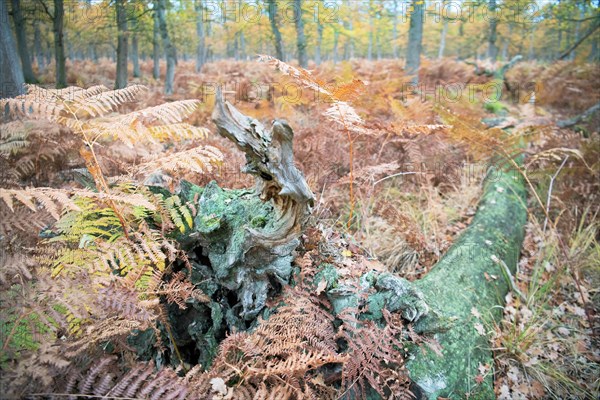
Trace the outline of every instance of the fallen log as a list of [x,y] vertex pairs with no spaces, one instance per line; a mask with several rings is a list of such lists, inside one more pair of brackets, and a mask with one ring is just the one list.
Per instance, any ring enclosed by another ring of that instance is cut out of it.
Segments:
[[[442,347],[441,356],[423,346],[407,364],[411,378],[416,385],[419,398],[435,399],[442,397],[461,399],[466,398],[494,399],[493,382],[493,359],[488,336],[491,324],[502,317],[501,306],[510,287],[505,271],[505,265],[512,275],[515,271],[524,235],[524,227],[527,215],[526,206],[526,193],[524,180],[518,171],[505,164],[489,173],[476,214],[471,224],[430,272],[425,277],[413,284],[422,292],[427,305],[442,317],[451,321],[448,329],[435,334],[436,339]],[[416,324],[426,326],[430,317],[426,316]]]

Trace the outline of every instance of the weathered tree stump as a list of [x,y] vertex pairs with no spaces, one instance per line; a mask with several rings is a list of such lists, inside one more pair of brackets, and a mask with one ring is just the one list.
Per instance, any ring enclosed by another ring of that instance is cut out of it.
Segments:
[[[247,155],[244,171],[257,177],[255,190],[223,190],[213,182],[203,188],[183,182],[179,196],[198,205],[192,232],[180,240],[192,263],[192,279],[211,299],[210,303],[195,303],[184,311],[171,307],[169,315],[176,344],[197,359],[187,362],[209,365],[227,331],[249,329],[256,325],[258,314],[269,311],[265,304],[292,276],[292,259],[312,206],[314,196],[293,161],[293,131],[284,121],[276,120],[270,132],[258,121],[243,115],[223,99],[219,92],[213,116],[221,134],[230,139]],[[371,270],[358,278],[341,274],[332,266],[325,267],[320,274],[327,284],[324,291],[332,306],[331,312],[336,315],[350,308],[367,310],[360,316],[383,323],[382,308],[399,313],[414,326],[416,332],[432,334],[442,347],[441,354],[417,346],[407,365],[418,398],[494,398],[492,373],[477,378],[480,366],[494,367],[488,338],[481,329],[501,317],[500,306],[509,288],[502,271],[515,269],[522,240],[526,216],[524,183],[521,175],[502,164],[489,172],[477,213],[471,225],[425,278],[413,283],[389,273]]]

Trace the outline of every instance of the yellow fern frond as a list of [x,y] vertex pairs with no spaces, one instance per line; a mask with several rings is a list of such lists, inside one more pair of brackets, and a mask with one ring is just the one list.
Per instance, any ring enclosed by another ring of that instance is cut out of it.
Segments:
[[[88,121],[80,127],[85,134],[93,137],[110,136],[131,146],[140,141],[150,141],[185,138],[202,138],[206,136],[207,130],[200,128],[196,128],[182,123],[184,119],[197,109],[200,102],[196,100],[183,100],[135,111],[128,114],[104,118],[98,118]],[[72,127],[77,129],[77,125]]]
[[205,173],[212,172],[216,166],[220,165],[223,159],[223,155],[218,148],[210,146],[200,146],[189,150],[183,151],[142,164],[136,168],[136,173],[151,173],[160,169],[169,172],[190,171],[200,173]]
[[138,96],[146,90],[146,87],[141,85],[132,85],[125,88],[116,90],[104,91],[105,87],[101,86],[96,86],[89,89],[77,92],[75,98],[71,101],[67,102],[67,106],[71,112],[78,116],[89,116],[94,117],[104,115],[113,110],[121,104],[129,102],[134,102]]
[[176,137],[180,139],[205,139],[210,133],[209,129],[202,127],[198,127],[185,123],[156,126],[152,126],[148,128],[150,135],[160,141],[164,141]]
[[28,129],[22,121],[13,121],[8,123],[0,125],[0,154],[8,156],[15,153],[28,146],[29,142],[27,140],[29,133]]

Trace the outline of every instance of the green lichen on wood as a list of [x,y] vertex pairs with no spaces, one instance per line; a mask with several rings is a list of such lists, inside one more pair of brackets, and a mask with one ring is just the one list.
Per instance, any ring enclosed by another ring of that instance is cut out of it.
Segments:
[[[426,303],[440,316],[448,321],[453,321],[448,329],[434,336],[443,348],[441,357],[429,349],[421,348],[407,364],[413,381],[419,386],[421,397],[432,399],[443,397],[455,399],[473,398],[486,399],[495,399],[492,374],[488,373],[480,384],[475,379],[480,373],[478,366],[494,367],[488,336],[480,333],[481,328],[489,327],[491,322],[500,318],[502,313],[498,305],[502,304],[509,287],[503,276],[499,261],[504,262],[514,273],[524,235],[524,227],[526,220],[526,192],[523,178],[518,171],[508,168],[495,170],[487,179],[477,212],[471,224],[443,258],[425,277],[414,284],[424,293]],[[422,319],[419,324],[427,324],[429,316]]]

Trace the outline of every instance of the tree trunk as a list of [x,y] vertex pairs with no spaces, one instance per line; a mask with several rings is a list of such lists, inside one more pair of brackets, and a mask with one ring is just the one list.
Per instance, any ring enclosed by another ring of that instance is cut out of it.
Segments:
[[488,44],[488,57],[492,62],[496,62],[498,51],[498,47],[496,46],[497,34],[497,29],[498,19],[496,15],[496,0],[489,0],[488,13],[488,17],[490,21],[489,27]]
[[268,0],[268,7],[269,19],[273,35],[276,57],[277,58],[282,61],[285,61],[283,51],[282,37],[278,27],[277,18],[278,13],[277,10],[277,0]]
[[[580,36],[581,26],[581,21],[585,16],[585,10],[582,6],[579,15],[579,19],[576,23],[575,30],[575,42],[579,41]],[[575,47],[571,52],[569,56],[569,58],[571,61],[575,59],[576,54],[575,53]]]
[[13,97],[23,93],[23,88],[24,78],[16,44],[10,26],[7,22],[9,20],[8,5],[6,1],[0,1],[0,18],[3,22],[0,26],[0,32],[2,39],[0,43],[0,98],[4,98]]
[[56,74],[56,88],[64,88],[67,86],[66,77],[66,62],[64,42],[64,4],[63,0],[54,0],[54,12],[53,21],[54,43],[55,52]]
[[138,33],[134,32],[132,36],[131,49],[132,55],[133,73],[133,77],[139,78],[141,76],[141,72],[139,60],[139,52],[138,37]]
[[204,19],[202,4],[201,0],[196,0],[195,4],[196,18],[196,32],[198,43],[196,50],[196,60],[195,71],[200,72],[205,62],[205,41],[204,24],[203,17]]
[[512,23],[509,23],[508,30],[508,37],[505,37],[503,40],[502,57],[503,61],[507,60],[509,56],[508,49],[511,35],[512,35],[513,26]]
[[[244,29],[244,25],[243,24],[240,28],[239,33],[239,58],[242,60],[246,59],[246,46],[245,35],[243,29]],[[242,15],[243,15],[241,10],[243,10],[243,0],[239,0],[238,3],[238,12]]]
[[128,28],[126,11],[125,6],[125,0],[115,0],[116,9],[117,37],[117,51],[116,74],[115,89],[121,89],[127,87],[128,73]]
[[398,51],[398,0],[394,0],[393,3],[392,20],[393,18],[392,31],[392,54],[394,59],[397,59],[399,54]]
[[176,59],[176,51],[170,39],[166,19],[166,0],[158,0],[158,4],[157,11],[158,19],[162,42],[165,48],[167,62],[167,66],[165,82],[165,95],[171,95],[174,91],[174,79]]
[[535,35],[535,26],[532,26],[530,34],[529,42],[528,59],[529,60],[533,60],[535,57],[534,45]]
[[412,84],[418,84],[418,73],[420,65],[420,58],[422,50],[422,44],[424,16],[424,6],[421,0],[413,0],[412,7],[412,13],[410,18],[408,50],[407,53],[405,70],[408,75],[413,75]]
[[298,62],[301,67],[306,68],[308,64],[306,49],[306,38],[304,32],[304,24],[302,16],[302,0],[294,0],[294,15],[297,37],[297,42]]
[[37,81],[32,68],[31,58],[27,46],[26,27],[21,8],[21,0],[12,0],[12,15],[15,27],[17,43],[17,46],[21,62],[25,82],[30,83],[36,83]]
[[317,2],[318,11],[317,12],[317,39],[315,51],[315,63],[319,66],[321,63],[321,48],[322,44],[323,34],[324,27],[321,21],[321,2]]
[[600,17],[596,17],[593,21],[589,29],[574,43],[565,51],[557,58],[563,60],[568,56],[582,43],[600,27]]
[[155,9],[153,13],[153,46],[153,78],[157,80],[160,78],[160,61],[159,38],[159,30],[158,9],[157,11],[158,5],[157,1],[154,3]]
[[373,45],[374,45],[373,41],[374,21],[373,12],[374,14],[373,5],[373,0],[370,0],[369,5],[369,12],[368,10],[369,25],[368,44],[367,57],[368,61],[372,61]]
[[[483,365],[494,366],[493,358],[488,337],[481,330],[494,321],[498,321],[503,317],[499,307],[509,289],[504,264],[513,273],[515,272],[524,235],[524,226],[527,218],[525,181],[518,172],[508,164],[500,166],[488,176],[478,211],[471,224],[437,265],[422,279],[414,283],[424,295],[425,302],[444,320],[452,320],[447,330],[437,333],[435,337],[442,348],[440,356],[429,349],[421,348],[407,365],[411,378],[418,388],[417,398],[437,399],[441,397],[494,399],[493,374],[481,376],[477,366]],[[417,322],[416,329],[427,327],[428,316]],[[480,384],[475,381],[477,376],[484,379]],[[476,318],[473,308],[481,317]]]
[[338,30],[334,28],[334,33],[333,52],[333,61],[334,65],[337,64],[339,58],[338,54],[339,36],[339,32]]
[[35,57],[37,64],[39,73],[45,69],[45,60],[43,52],[42,45],[41,32],[39,26],[39,21],[35,20],[34,23],[34,45]]
[[438,59],[439,59],[443,58],[446,44],[446,39],[448,28],[448,20],[444,17],[440,41],[440,44],[438,54]]
[[[354,44],[353,39],[350,35],[346,35],[346,40],[344,48],[344,59],[347,60],[354,58]],[[352,18],[344,19],[343,26],[346,31],[353,31],[353,25]],[[349,0],[345,0],[345,8],[351,11],[352,4]]]

